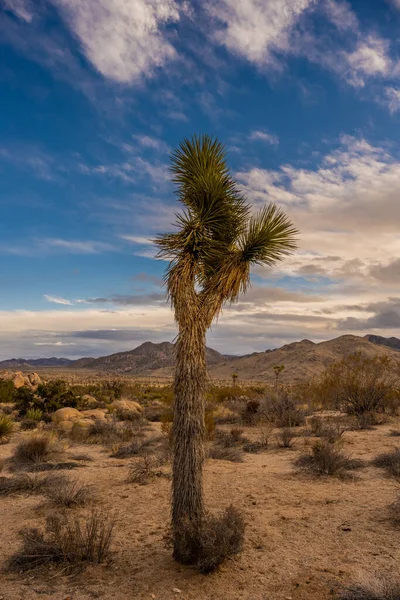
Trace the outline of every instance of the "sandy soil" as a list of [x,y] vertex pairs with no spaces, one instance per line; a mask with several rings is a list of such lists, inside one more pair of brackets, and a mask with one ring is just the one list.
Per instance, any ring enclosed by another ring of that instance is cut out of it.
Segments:
[[[377,468],[369,467],[357,473],[357,477],[349,481],[330,479],[316,480],[295,472],[292,463],[303,447],[304,439],[298,438],[295,450],[274,448],[260,455],[246,455],[243,463],[208,460],[205,471],[205,490],[210,510],[220,510],[231,502],[244,511],[247,523],[245,548],[241,556],[228,562],[215,573],[205,576],[175,563],[163,541],[169,514],[169,480],[160,477],[145,487],[126,483],[129,461],[109,458],[106,452],[97,446],[77,446],[72,450],[90,454],[95,460],[70,474],[97,487],[100,506],[116,515],[117,523],[112,566],[91,567],[79,575],[61,575],[55,570],[26,574],[0,573],[0,599],[5,600],[32,600],[38,598],[60,600],[118,599],[123,600],[229,600],[329,600],[338,586],[359,578],[364,573],[398,573],[400,561],[399,534],[388,520],[387,507],[396,498],[397,486]],[[23,526],[42,526],[50,511],[40,496],[15,496],[0,499],[0,558],[2,563],[19,547],[18,532]],[[370,431],[345,433],[345,449],[355,457],[368,460],[395,445],[397,439],[389,436],[389,431],[400,424],[392,423]],[[13,450],[14,442],[0,447],[0,459],[6,458]],[[73,509],[84,514],[86,509]]]

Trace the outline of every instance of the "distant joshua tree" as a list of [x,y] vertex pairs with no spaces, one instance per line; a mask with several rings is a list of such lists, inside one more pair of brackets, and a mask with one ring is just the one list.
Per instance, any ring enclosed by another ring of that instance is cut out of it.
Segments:
[[281,374],[285,368],[285,365],[281,364],[283,365],[276,365],[273,367],[275,374],[275,384],[276,388],[278,387],[279,383],[279,379]]
[[235,388],[238,378],[238,374],[236,373],[232,373],[233,388],[234,386]]
[[251,264],[270,265],[295,251],[297,231],[285,213],[272,204],[264,207],[255,215],[250,215],[250,206],[241,194],[227,167],[225,148],[218,140],[205,135],[184,140],[171,156],[172,181],[176,186],[176,193],[185,210],[177,216],[175,232],[158,236],[159,257],[171,260],[165,276],[168,296],[173,307],[178,328],[174,390],[173,429],[172,530],[175,560],[190,565],[197,562],[201,536],[201,527],[205,517],[202,476],[204,457],[205,419],[205,392],[207,377],[205,351],[205,336],[214,319],[219,315],[225,302],[234,302],[249,286]]

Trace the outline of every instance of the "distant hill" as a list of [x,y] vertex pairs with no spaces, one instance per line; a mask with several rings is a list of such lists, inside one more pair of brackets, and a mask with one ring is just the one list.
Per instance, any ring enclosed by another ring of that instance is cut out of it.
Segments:
[[[77,360],[73,365],[74,368],[84,368],[95,369],[99,371],[109,371],[123,374],[149,376],[147,375],[170,376],[175,363],[175,345],[169,342],[155,343],[149,342],[145,342],[133,350],[125,352],[122,352],[99,358],[85,358]],[[213,349],[207,348],[206,353],[207,361],[209,368],[216,364],[225,360],[225,357]]]
[[67,367],[73,364],[76,361],[65,358],[57,358],[53,357],[51,358],[28,359],[18,358],[19,359],[13,358],[8,360],[0,361],[0,369],[9,369],[13,370],[28,369],[31,367]]
[[400,351],[400,339],[393,337],[387,338],[380,336],[369,334],[363,337],[372,343],[379,345],[387,346],[387,347]]
[[314,377],[322,374],[329,364],[355,352],[361,352],[368,356],[387,356],[400,363],[400,356],[399,351],[387,346],[373,343],[364,337],[345,335],[328,341],[317,343],[307,340],[291,343],[275,350],[259,353],[244,357],[237,358],[233,361],[226,361],[210,369],[211,377],[218,379],[229,379],[233,372],[237,373],[239,380],[256,380],[274,382],[274,365],[284,364],[285,368],[279,379],[284,383],[309,380]]
[[[309,340],[304,340],[285,345],[277,349],[254,353],[244,356],[233,356],[223,355],[213,349],[207,348],[206,352],[209,374],[215,380],[230,380],[233,373],[237,373],[239,381],[255,381],[274,382],[274,365],[286,365],[281,377],[283,384],[309,380],[321,374],[329,364],[355,352],[361,352],[368,356],[387,356],[400,364],[400,340],[392,337],[388,338],[372,335],[364,336],[344,335],[325,342],[315,343]],[[175,345],[168,342],[157,343],[145,342],[133,350],[114,354],[98,358],[82,358],[75,361],[54,358],[29,360],[16,359],[0,362],[0,369],[23,370],[40,367],[67,367],[73,369],[90,369],[112,373],[144,377],[172,377],[175,360]]]

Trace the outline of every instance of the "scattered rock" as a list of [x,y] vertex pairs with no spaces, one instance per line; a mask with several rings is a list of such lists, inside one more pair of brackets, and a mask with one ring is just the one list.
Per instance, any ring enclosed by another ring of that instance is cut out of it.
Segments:
[[141,414],[143,410],[142,406],[138,403],[134,401],[128,400],[116,400],[111,405],[114,410],[119,418],[123,420],[134,420],[138,418]]
[[52,416],[52,421],[56,423],[67,421],[74,422],[80,420],[82,417],[81,413],[77,409],[73,408],[65,407],[67,408],[62,408],[54,412]]
[[86,418],[96,419],[105,420],[106,416],[106,409],[88,409],[90,410],[85,410],[81,411],[81,415],[82,415]]

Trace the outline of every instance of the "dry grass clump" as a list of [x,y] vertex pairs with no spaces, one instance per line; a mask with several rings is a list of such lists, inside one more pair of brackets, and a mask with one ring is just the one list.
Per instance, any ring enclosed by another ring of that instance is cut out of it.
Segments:
[[339,595],[338,600],[400,600],[400,582],[396,582],[386,577],[387,578],[378,579],[372,582],[356,584],[345,588]]
[[64,478],[64,479],[54,486],[47,486],[44,492],[44,496],[50,501],[52,505],[65,508],[82,507],[86,505],[94,500],[93,486],[85,484],[82,484],[76,480]]
[[40,475],[35,473],[32,474],[24,473],[9,477],[0,477],[0,496],[6,496],[16,494],[39,494],[46,490],[59,487],[61,485],[65,482],[65,477],[61,475],[55,474]]
[[392,523],[395,527],[400,527],[400,495],[398,495],[396,499],[389,507],[389,512]]
[[[186,522],[179,533],[178,531],[181,562],[185,564],[195,565],[201,573],[207,574],[215,570],[226,560],[240,553],[243,547],[245,525],[242,513],[231,505],[219,516],[207,515],[199,528]],[[168,538],[168,545],[174,546],[173,538]]]
[[44,565],[53,564],[58,564],[66,569],[82,568],[89,563],[99,564],[105,562],[109,557],[115,522],[113,518],[98,511],[93,511],[88,517],[81,520],[77,517],[69,517],[65,513],[49,517],[46,522],[45,531],[35,528],[24,529],[20,533],[22,540],[22,548],[10,559],[8,566],[11,570],[28,571]]
[[8,441],[13,431],[14,427],[14,423],[10,416],[4,414],[0,414],[0,443],[4,443]]
[[142,420],[119,422],[115,419],[109,421],[97,419],[91,427],[86,443],[93,444],[101,444],[110,449],[114,449],[119,445],[124,444],[134,439],[145,437],[145,432],[147,428],[147,424]]
[[400,477],[400,448],[396,447],[390,452],[384,453],[377,456],[372,462],[374,466],[379,468],[383,468],[388,476],[396,477]]
[[362,468],[364,466],[362,461],[357,459],[352,459],[348,456],[339,448],[335,445],[325,440],[320,440],[311,446],[311,450],[298,458],[295,464],[299,469],[317,476],[328,476],[345,477],[348,471]]
[[144,438],[139,437],[125,444],[117,445],[110,455],[115,458],[128,458],[132,456],[142,456],[148,454],[161,446],[165,443],[165,436],[155,436],[148,438]]
[[74,453],[76,454],[71,454],[69,455],[72,460],[76,461],[88,462],[92,462],[95,460],[89,454],[79,453]]
[[140,457],[139,461],[131,464],[129,468],[129,472],[127,481],[130,483],[135,483],[141,485],[147,485],[156,478],[166,476],[161,470],[157,468],[160,464],[160,462],[156,456],[146,456]]
[[234,462],[243,462],[243,452],[241,448],[236,446],[232,447],[228,447],[216,443],[211,446],[208,452],[208,457],[212,459],[218,460],[222,460]]
[[392,437],[400,437],[400,431],[398,430],[391,430],[389,434]]
[[326,439],[330,443],[334,443],[340,440],[340,439],[347,430],[347,427],[342,427],[339,423],[331,421],[325,421],[319,416],[315,415],[308,421],[310,428],[311,435],[322,438]]
[[215,435],[215,443],[226,448],[233,447],[237,447],[248,441],[243,435],[243,429],[234,427],[229,432],[220,430],[216,430]]
[[13,470],[23,469],[49,462],[51,460],[58,458],[62,455],[62,449],[57,439],[53,436],[46,434],[34,434],[21,440],[17,446],[11,459],[11,466]]
[[277,434],[277,443],[278,447],[283,448],[292,448],[294,444],[295,433],[292,428],[288,427],[283,427]]

